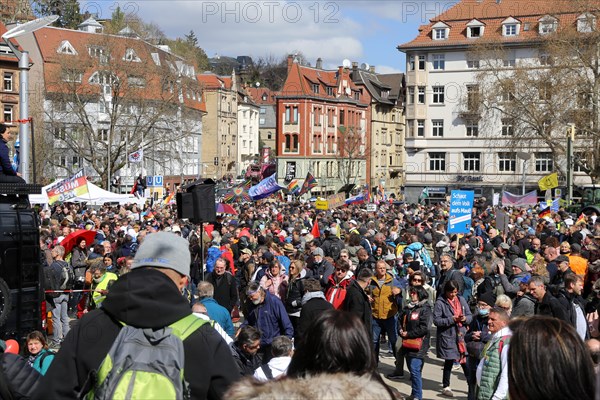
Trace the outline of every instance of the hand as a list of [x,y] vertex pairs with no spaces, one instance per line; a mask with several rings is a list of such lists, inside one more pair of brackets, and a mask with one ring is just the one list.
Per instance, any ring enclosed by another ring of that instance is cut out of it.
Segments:
[[407,336],[407,332],[403,331],[400,333],[400,335],[402,338],[406,338]]
[[505,266],[504,262],[499,262],[498,265],[498,272],[500,275],[504,275],[505,270]]
[[401,292],[400,288],[394,287],[392,287],[392,294],[395,295],[399,295]]
[[459,318],[460,322],[466,322],[466,317],[464,316],[462,316]]
[[481,331],[475,331],[477,332],[473,332],[472,335],[473,340],[479,341],[481,338]]

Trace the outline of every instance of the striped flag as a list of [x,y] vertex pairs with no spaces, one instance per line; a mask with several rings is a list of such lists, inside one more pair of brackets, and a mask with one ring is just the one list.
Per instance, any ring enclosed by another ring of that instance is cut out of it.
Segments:
[[298,196],[300,196],[306,193],[312,189],[313,188],[317,186],[317,181],[314,177],[310,172],[308,172],[305,180],[299,193],[298,192]]
[[551,215],[551,211],[550,207],[547,207],[539,212],[538,216],[541,218],[543,218]]
[[287,187],[289,192],[290,192],[293,194],[297,194],[300,190],[299,180],[297,179],[293,179],[288,185]]
[[587,223],[586,218],[586,216],[582,213],[581,213],[576,222],[575,225],[583,224],[585,225]]

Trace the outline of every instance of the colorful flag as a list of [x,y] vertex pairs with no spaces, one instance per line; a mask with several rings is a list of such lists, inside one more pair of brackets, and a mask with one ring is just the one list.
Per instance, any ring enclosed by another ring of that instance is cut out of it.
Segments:
[[141,147],[140,149],[130,154],[129,154],[128,158],[129,162],[134,163],[141,162],[143,159],[143,150]]
[[298,192],[298,196],[300,196],[306,193],[312,189],[313,188],[317,186],[317,181],[314,177],[310,172],[308,172],[305,180],[299,193]]
[[311,232],[311,235],[315,238],[319,238],[320,236],[320,232],[318,222],[319,221],[315,218]]
[[349,198],[345,200],[346,205],[354,204],[358,203],[362,203],[366,202],[366,200],[369,194],[367,193],[369,192],[364,192]]
[[542,191],[555,188],[558,187],[558,173],[555,172],[541,178],[538,182],[539,187]]
[[516,207],[523,206],[533,206],[538,203],[537,196],[537,191],[534,190],[524,195],[516,195],[506,191],[503,191],[502,196],[502,206],[512,206]]
[[82,195],[89,193],[87,178],[84,174],[84,170],[82,169],[71,177],[59,182],[55,185],[47,189],[47,195],[49,200],[48,204],[51,205],[58,201],[65,202]]
[[586,216],[582,213],[581,213],[576,222],[575,225],[584,224],[586,224],[587,223],[586,218]]
[[173,190],[165,199],[163,202],[163,205],[169,205],[173,199],[175,195],[175,193]]
[[263,180],[256,185],[252,186],[248,191],[248,193],[253,201],[259,200],[265,198],[278,191],[283,188],[277,183],[276,174],[274,174]]
[[539,215],[538,213],[539,218],[543,218],[551,215],[551,211],[550,207],[547,207],[539,212]]
[[236,202],[243,201],[250,201],[252,200],[248,192],[251,186],[251,180],[248,179],[244,182],[236,186],[230,191],[225,194],[223,198],[223,202],[226,203]]
[[297,179],[293,179],[288,185],[287,187],[290,193],[291,192],[293,194],[297,194],[300,190],[299,180]]

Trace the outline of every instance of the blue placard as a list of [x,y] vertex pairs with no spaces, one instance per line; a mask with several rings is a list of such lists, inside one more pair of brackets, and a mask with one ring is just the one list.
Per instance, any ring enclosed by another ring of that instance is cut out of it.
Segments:
[[472,217],[472,212],[474,200],[474,191],[451,190],[449,216],[447,233],[466,233],[470,232]]

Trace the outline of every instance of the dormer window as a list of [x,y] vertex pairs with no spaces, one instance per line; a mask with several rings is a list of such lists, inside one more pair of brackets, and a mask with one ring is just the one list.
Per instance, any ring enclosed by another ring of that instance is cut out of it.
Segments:
[[484,30],[484,24],[476,19],[474,19],[467,24],[467,37],[472,38],[478,38],[483,36]]
[[128,48],[125,53],[123,60],[127,61],[136,62],[141,62],[141,59],[139,58],[134,50],[130,48]]
[[316,94],[320,93],[319,92],[319,84],[313,84],[312,87],[313,92]]
[[557,28],[558,23],[557,19],[551,16],[546,16],[538,20],[539,24],[539,34],[543,35],[555,32]]
[[77,55],[78,53],[70,43],[68,40],[63,40],[57,50],[58,53],[62,54],[73,55]]
[[502,22],[502,28],[503,36],[515,36],[519,35],[520,27],[520,22],[514,18],[510,17],[509,17]]
[[267,97],[266,93],[263,93],[262,97],[262,101],[267,101]]
[[592,14],[587,13],[580,15],[577,19],[577,30],[578,32],[587,33],[592,32],[595,30],[596,22],[596,17]]
[[440,21],[433,25],[432,38],[435,40],[447,40],[449,36],[449,32],[450,28],[446,23]]

